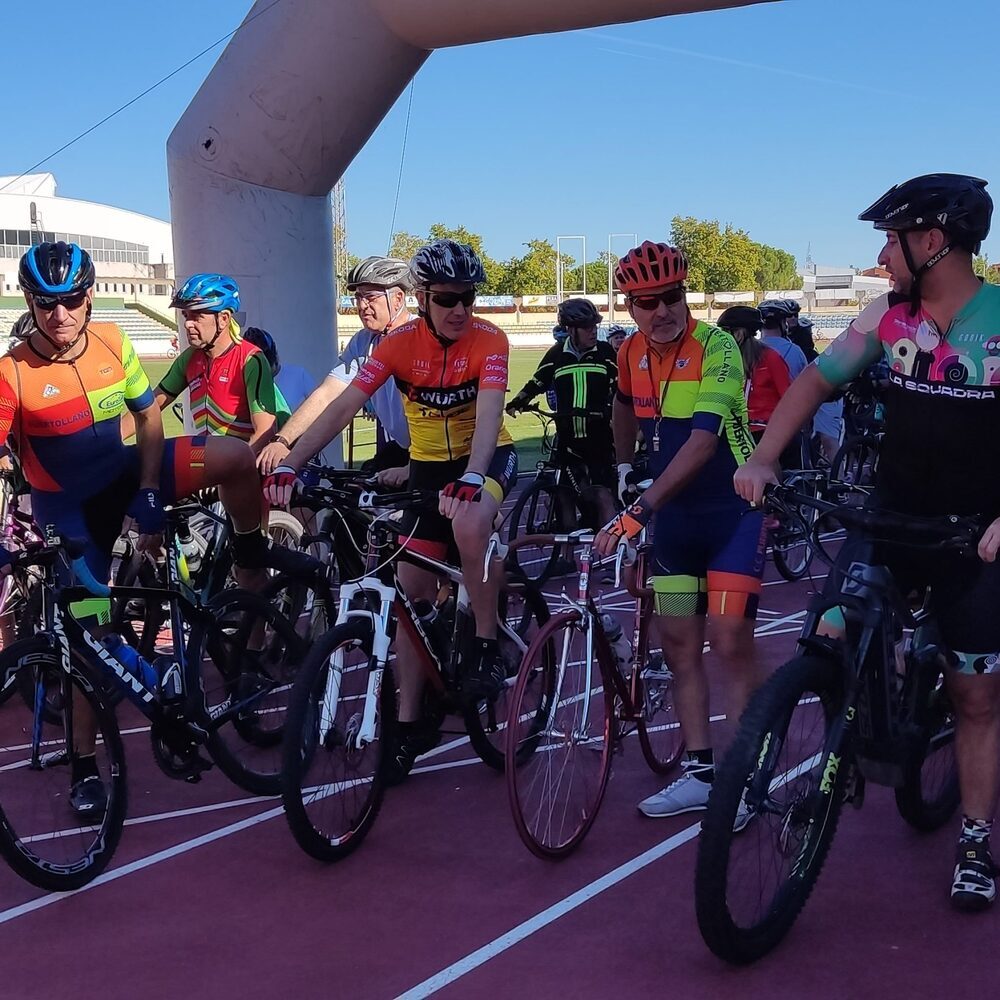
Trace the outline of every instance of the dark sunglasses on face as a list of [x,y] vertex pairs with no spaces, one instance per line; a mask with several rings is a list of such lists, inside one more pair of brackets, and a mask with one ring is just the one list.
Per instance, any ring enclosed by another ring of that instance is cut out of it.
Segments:
[[444,308],[451,309],[460,303],[467,308],[471,307],[475,301],[477,294],[475,289],[471,289],[461,293],[453,292],[433,292],[429,293],[432,301],[436,304]]
[[32,297],[32,303],[44,311],[49,312],[53,311],[58,305],[63,305],[66,309],[71,310],[77,309],[83,304],[86,299],[86,291],[82,291],[72,295],[52,296],[36,295]]
[[632,295],[628,297],[630,302],[641,309],[649,311],[655,310],[661,302],[668,306],[673,306],[685,299],[687,289],[679,287],[661,293],[646,295]]

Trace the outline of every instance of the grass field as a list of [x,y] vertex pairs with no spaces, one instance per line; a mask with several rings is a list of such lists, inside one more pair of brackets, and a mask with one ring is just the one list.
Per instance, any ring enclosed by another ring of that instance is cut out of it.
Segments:
[[[541,455],[542,424],[538,418],[528,413],[513,419],[505,417],[507,426],[517,445],[521,472],[530,471]],[[533,373],[544,352],[544,348],[520,348],[511,350],[509,383],[511,396],[519,390]],[[359,417],[354,424],[354,460],[357,464],[373,455],[375,438],[374,422]],[[147,360],[142,363],[153,386],[157,385],[170,366],[170,361]],[[164,412],[164,424],[166,436],[171,437],[184,433],[182,426],[169,407]],[[345,458],[348,444],[345,440]]]

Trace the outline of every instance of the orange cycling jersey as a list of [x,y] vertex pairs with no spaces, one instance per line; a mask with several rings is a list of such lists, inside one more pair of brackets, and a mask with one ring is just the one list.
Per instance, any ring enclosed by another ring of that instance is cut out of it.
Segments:
[[[489,322],[473,318],[467,332],[454,342],[434,335],[424,319],[420,317],[385,335],[352,384],[370,397],[392,376],[403,397],[403,406],[411,436],[411,459],[418,461],[446,461],[469,456],[475,427],[477,401],[480,390],[507,391],[509,344],[503,331]],[[512,440],[501,419],[497,445],[512,444]]]
[[111,484],[126,465],[128,455],[120,435],[120,416],[126,406],[135,413],[153,404],[152,390],[128,337],[114,324],[89,324],[84,351],[70,362],[44,358],[25,341],[0,360],[0,443],[13,433],[25,475],[32,488],[50,493],[68,493],[78,498],[92,495]]

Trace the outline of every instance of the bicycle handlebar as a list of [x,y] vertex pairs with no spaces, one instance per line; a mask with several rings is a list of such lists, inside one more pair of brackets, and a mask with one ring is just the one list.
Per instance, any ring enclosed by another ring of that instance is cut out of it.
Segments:
[[[954,515],[944,515],[933,517],[903,514],[887,510],[839,505],[812,495],[800,493],[790,486],[772,484],[765,489],[765,506],[788,515],[790,506],[808,507],[841,523],[844,527],[858,529],[885,542],[929,548],[974,550],[984,527],[979,518]],[[831,483],[832,488],[851,489],[848,483]],[[905,541],[880,536],[906,535]]]

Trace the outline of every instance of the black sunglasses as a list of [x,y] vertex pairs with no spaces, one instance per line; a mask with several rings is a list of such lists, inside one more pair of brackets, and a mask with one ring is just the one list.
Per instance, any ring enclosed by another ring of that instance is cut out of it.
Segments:
[[651,311],[655,310],[661,302],[668,306],[673,306],[685,299],[687,289],[680,287],[660,293],[648,295],[629,295],[628,299],[634,305],[644,310]]
[[53,311],[58,305],[62,305],[69,310],[77,309],[83,304],[87,296],[86,290],[70,295],[58,295],[54,296],[32,295],[32,302],[44,311],[49,312]]
[[430,297],[433,302],[441,307],[451,309],[460,303],[467,308],[471,307],[475,301],[477,294],[476,289],[471,289],[461,293],[453,292],[430,292]]

